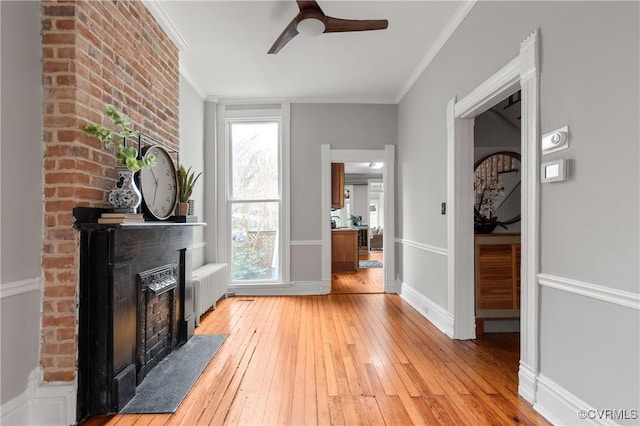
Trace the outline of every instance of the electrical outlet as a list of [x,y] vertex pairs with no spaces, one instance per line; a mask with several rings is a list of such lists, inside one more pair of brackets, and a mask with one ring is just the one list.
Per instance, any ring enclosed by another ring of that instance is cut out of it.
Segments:
[[444,215],[446,214],[446,202],[442,202],[441,205],[441,214]]

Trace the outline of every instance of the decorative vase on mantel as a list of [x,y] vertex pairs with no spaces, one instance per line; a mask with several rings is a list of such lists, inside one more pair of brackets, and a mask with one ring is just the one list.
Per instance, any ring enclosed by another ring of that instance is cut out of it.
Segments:
[[186,216],[188,213],[188,206],[189,208],[188,202],[178,202],[176,208],[176,215],[179,216]]
[[115,187],[111,191],[109,195],[109,201],[113,207],[114,212],[125,213],[137,213],[137,210],[141,203],[142,197],[140,192],[135,183],[134,178],[135,172],[131,171],[126,167],[116,167],[118,175]]

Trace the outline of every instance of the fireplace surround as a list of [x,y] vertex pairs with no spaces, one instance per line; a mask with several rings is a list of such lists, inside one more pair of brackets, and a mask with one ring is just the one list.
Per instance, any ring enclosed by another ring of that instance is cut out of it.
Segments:
[[105,210],[92,208],[74,208],[75,227],[80,231],[80,283],[78,347],[78,420],[93,415],[119,412],[135,394],[136,388],[159,361],[192,336],[195,325],[190,250],[193,228],[204,224],[164,222],[149,222],[134,224],[98,225],[95,219]]

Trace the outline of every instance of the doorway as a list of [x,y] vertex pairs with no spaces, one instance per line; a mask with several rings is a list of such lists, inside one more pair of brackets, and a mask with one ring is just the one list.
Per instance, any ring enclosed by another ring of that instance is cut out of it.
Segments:
[[520,321],[520,293],[521,235],[520,231],[521,203],[521,92],[518,90],[484,112],[475,117],[473,131],[474,156],[473,193],[475,286],[474,303],[475,309],[476,343],[495,354],[509,354],[504,360],[513,371],[517,371],[519,357]]
[[521,264],[520,358],[518,374],[518,394],[531,403],[535,400],[539,368],[538,335],[539,331],[537,274],[539,267],[538,239],[539,217],[538,197],[539,161],[538,145],[539,133],[539,93],[538,34],[536,30],[520,44],[519,55],[461,99],[454,98],[449,101],[447,107],[447,145],[448,269],[448,309],[454,316],[453,338],[458,339],[472,339],[476,337],[473,293],[474,281],[474,225],[472,217],[473,203],[472,173],[473,169],[473,119],[509,95],[521,90],[522,119],[521,130],[522,171]]
[[[382,205],[384,212],[382,227],[384,231],[382,235],[382,246],[384,250],[384,256],[382,272],[382,291],[389,293],[398,293],[398,286],[394,279],[395,275],[395,213],[392,201],[394,197],[394,178],[395,146],[386,144],[385,149],[377,150],[363,150],[331,149],[329,145],[321,145],[321,156],[322,192],[321,197],[322,209],[327,220],[322,220],[322,270],[323,292],[327,294],[331,292],[331,280],[332,274],[331,265],[332,233],[330,217],[331,213],[331,163],[356,163],[367,164],[367,168],[371,163],[382,163],[382,190],[385,194],[382,200]],[[357,216],[366,216],[369,201],[368,197],[362,208],[364,214]]]
[[[342,208],[332,209],[331,214],[332,229],[331,234],[332,258],[331,277],[331,293],[370,294],[383,292],[384,268],[383,224],[384,220],[384,194],[383,181],[384,163],[371,161],[369,162],[347,162],[337,169],[345,171],[342,179],[336,177],[335,182],[344,181],[344,190],[342,196]],[[345,257],[352,258],[355,262],[340,263]]]

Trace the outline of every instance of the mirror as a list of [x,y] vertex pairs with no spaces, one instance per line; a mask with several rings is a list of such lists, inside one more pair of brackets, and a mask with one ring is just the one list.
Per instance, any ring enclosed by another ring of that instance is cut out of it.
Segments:
[[521,206],[521,157],[518,153],[506,151],[500,151],[482,158],[475,164],[475,173],[474,192],[475,196],[474,213],[474,221],[477,230],[479,224],[486,224],[505,225],[515,223],[520,220]]

